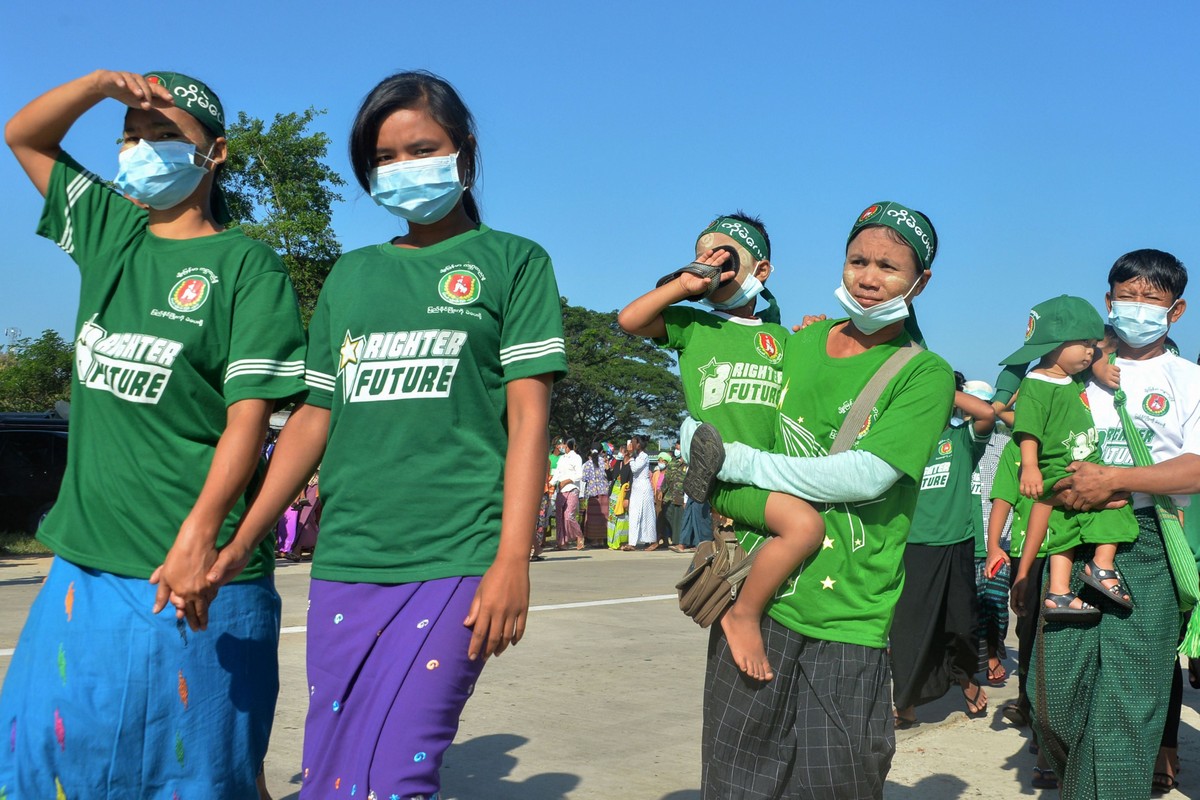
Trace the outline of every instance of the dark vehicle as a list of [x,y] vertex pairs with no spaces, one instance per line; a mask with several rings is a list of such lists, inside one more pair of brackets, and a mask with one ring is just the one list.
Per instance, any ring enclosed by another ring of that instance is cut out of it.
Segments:
[[57,498],[66,465],[68,432],[66,420],[52,412],[46,414],[0,413],[0,529],[35,532]]

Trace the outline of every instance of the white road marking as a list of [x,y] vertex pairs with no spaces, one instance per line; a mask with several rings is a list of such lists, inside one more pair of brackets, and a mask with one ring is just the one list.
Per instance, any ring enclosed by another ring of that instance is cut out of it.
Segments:
[[[529,611],[533,612],[604,606],[678,599],[676,594],[665,594],[663,595],[645,596],[581,602],[535,606],[531,606]],[[308,626],[289,626],[281,628],[280,634],[306,633]],[[0,658],[13,656],[14,650],[10,649],[0,649]]]

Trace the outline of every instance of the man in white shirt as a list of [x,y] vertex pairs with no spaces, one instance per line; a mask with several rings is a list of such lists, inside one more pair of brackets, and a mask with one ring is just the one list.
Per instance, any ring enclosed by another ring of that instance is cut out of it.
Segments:
[[1168,329],[1184,313],[1187,272],[1177,258],[1160,250],[1137,250],[1119,258],[1110,272],[1106,304],[1118,339],[1116,365],[1135,435],[1148,445],[1154,464],[1135,467],[1112,391],[1092,380],[1085,395],[1094,419],[1105,464],[1073,464],[1074,473],[1055,486],[1064,505],[1071,509],[1099,508],[1112,499],[1130,498],[1140,525],[1137,541],[1120,545],[1115,563],[1136,606],[1130,611],[1106,605],[1099,623],[1087,626],[1045,624],[1033,661],[1036,678],[1035,721],[1042,747],[1060,778],[1064,800],[1148,795],[1168,704],[1179,633],[1179,608],[1151,495],[1174,496],[1177,506],[1187,505],[1188,495],[1200,493],[1200,367],[1165,350]]
[[575,550],[583,550],[585,545],[582,530],[577,520],[577,514],[579,502],[579,483],[582,479],[582,460],[575,449],[575,439],[569,438],[560,446],[566,451],[561,454],[552,476],[552,483],[558,490],[556,509],[557,549],[564,550],[568,542],[576,541]]

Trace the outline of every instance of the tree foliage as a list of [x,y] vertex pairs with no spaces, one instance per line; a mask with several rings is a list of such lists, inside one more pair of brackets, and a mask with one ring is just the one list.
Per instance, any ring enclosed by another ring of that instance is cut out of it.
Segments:
[[311,108],[299,113],[277,114],[269,129],[263,121],[240,112],[237,121],[227,128],[228,158],[221,181],[232,216],[250,236],[268,244],[281,255],[299,297],[302,317],[307,325],[325,278],[342,251],[331,225],[332,203],[343,198],[335,190],[346,182],[324,162],[330,139],[323,133],[306,131],[316,116],[326,112]]
[[642,431],[664,439],[673,439],[685,410],[681,381],[670,369],[674,363],[672,356],[646,340],[629,336],[618,327],[616,311],[600,312],[569,304],[562,298],[563,319],[569,370],[568,376],[555,385],[550,414],[550,432],[576,438],[582,451],[593,442],[624,438]]
[[57,332],[46,329],[38,339],[23,338],[12,344],[6,353],[0,355],[0,412],[38,412],[50,410],[57,400],[69,400],[73,352],[72,344],[63,340]]

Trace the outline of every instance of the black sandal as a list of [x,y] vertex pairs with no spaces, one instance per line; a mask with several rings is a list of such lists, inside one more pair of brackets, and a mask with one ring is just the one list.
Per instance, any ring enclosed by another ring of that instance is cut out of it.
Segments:
[[[966,713],[968,717],[981,717],[987,714],[988,708],[988,699],[984,694],[984,690],[982,686],[976,683],[969,683],[966,687],[962,687],[962,692],[967,705]],[[970,687],[974,687],[974,693],[969,693]],[[980,702],[982,698],[982,706]]]
[[698,428],[692,438],[687,469],[684,479],[683,488],[687,495],[698,502],[706,502],[709,498],[725,458],[725,453],[721,435],[714,426],[708,423],[703,423]]
[[1071,606],[1072,601],[1078,598],[1072,593],[1059,594],[1047,592],[1044,600],[1053,604],[1053,606],[1046,606],[1043,601],[1042,613],[1046,622],[1094,622],[1100,620],[1101,614],[1099,609],[1081,601],[1082,607],[1076,608]]
[[1043,769],[1035,766],[1033,769],[1034,774],[1031,782],[1032,788],[1043,789],[1058,789],[1059,785],[1058,778],[1052,769]]
[[[683,273],[689,273],[709,280],[709,285],[706,290],[686,299],[697,300],[708,297],[715,292],[720,285],[720,275],[731,268],[726,265],[718,266],[703,264],[693,261],[682,268],[664,276],[657,281],[656,287],[660,287],[674,280]],[[736,264],[732,269],[736,269]]]
[[[1130,595],[1124,584],[1122,575],[1115,569],[1109,570],[1098,567],[1093,560],[1089,560],[1080,574],[1080,579],[1087,585],[1098,591],[1109,600],[1125,609],[1133,609],[1134,605]],[[1113,586],[1107,586],[1102,582],[1106,580],[1116,580],[1117,584]]]
[[1174,777],[1167,773],[1161,772],[1154,772],[1152,778],[1151,795],[1160,795],[1168,793],[1178,787],[1179,783]]

